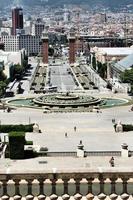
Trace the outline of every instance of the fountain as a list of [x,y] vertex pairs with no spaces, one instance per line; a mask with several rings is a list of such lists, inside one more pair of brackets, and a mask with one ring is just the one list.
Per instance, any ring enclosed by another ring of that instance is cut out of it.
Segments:
[[47,94],[37,97],[31,98],[27,98],[11,99],[6,102],[7,105],[10,106],[26,107],[35,108],[39,108],[44,110],[45,109],[48,113],[48,109],[50,111],[58,112],[56,111],[91,111],[93,106],[98,106],[103,108],[106,107],[111,107],[125,104],[129,101],[124,99],[105,98],[103,99],[91,96],[84,94],[76,94],[68,92],[64,92],[66,93],[52,93]]

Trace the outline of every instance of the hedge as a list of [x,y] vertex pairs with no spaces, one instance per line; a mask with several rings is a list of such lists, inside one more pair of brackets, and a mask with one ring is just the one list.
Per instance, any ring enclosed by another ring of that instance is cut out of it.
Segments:
[[33,145],[33,141],[25,141],[25,145]]
[[10,159],[24,159],[24,151],[25,137],[25,133],[23,132],[10,132],[9,135],[9,155]]
[[33,132],[33,124],[24,125],[22,124],[16,125],[12,125],[8,124],[10,125],[0,125],[0,132],[4,133],[8,133],[13,131],[14,132]]
[[[131,124],[122,124],[123,130],[123,132],[133,131],[133,125]],[[114,128],[116,130],[117,123],[116,125],[115,123]]]

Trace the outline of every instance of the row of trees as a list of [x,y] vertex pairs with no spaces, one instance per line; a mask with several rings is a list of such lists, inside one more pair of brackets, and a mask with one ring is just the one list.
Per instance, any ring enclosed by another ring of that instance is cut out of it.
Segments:
[[25,58],[24,58],[21,66],[19,63],[12,66],[11,71],[11,76],[10,74],[11,78],[11,82],[12,81],[15,79],[21,79],[23,75],[27,68],[28,64],[28,58],[26,55]]
[[[123,83],[127,83],[131,84],[131,91],[130,91],[132,95],[133,93],[133,68],[129,69],[131,70],[125,70],[125,71],[121,73],[120,78]],[[133,67],[133,66],[132,65],[132,67]]]
[[3,71],[3,69],[1,69],[0,72],[0,98],[2,96],[5,91],[6,87],[8,83],[7,77],[6,76]]
[[[107,78],[107,63],[102,64],[101,62],[97,61],[96,60],[95,55],[93,55],[92,60],[92,65],[93,67],[102,78],[105,79]],[[133,94],[133,65],[130,70],[126,70],[120,74],[120,79],[123,83],[127,83],[131,84],[131,94]]]
[[102,64],[101,62],[97,61],[96,60],[95,55],[93,55],[92,60],[92,65],[93,67],[102,78],[105,79],[107,78],[107,63]]
[[3,96],[4,92],[5,93],[6,88],[10,81],[13,81],[15,79],[21,79],[28,66],[28,58],[26,55],[23,61],[22,65],[18,64],[13,65],[10,69],[10,79],[7,79],[7,77],[4,73],[3,68],[4,70],[4,67],[0,68],[0,97]]

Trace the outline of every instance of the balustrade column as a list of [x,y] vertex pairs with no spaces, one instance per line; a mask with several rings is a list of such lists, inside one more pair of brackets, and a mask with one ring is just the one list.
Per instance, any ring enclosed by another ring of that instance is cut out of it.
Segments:
[[42,179],[38,179],[39,183],[39,193],[43,195],[44,193],[44,180]]
[[19,185],[20,180],[15,180],[17,179],[13,180],[15,183],[15,195],[20,195],[20,189],[19,187],[20,183]]
[[26,178],[28,190],[28,195],[32,195],[32,182],[33,180],[32,179],[28,179],[28,181]]
[[80,193],[80,179],[77,179],[76,177],[75,181],[76,189],[76,193]]
[[69,179],[63,179],[64,183],[63,182],[64,188],[64,194],[68,194],[68,183]]
[[128,178],[124,178],[126,177],[122,178],[123,183],[122,181],[123,187],[123,193],[127,193],[127,184]]
[[8,183],[7,185],[7,180],[3,180],[5,181],[2,181],[3,187],[3,196],[5,195],[9,195],[7,193],[7,187]]
[[91,193],[92,193],[92,180],[93,182],[94,178],[89,178],[88,180],[87,178],[88,184],[88,194]]
[[115,194],[116,192],[116,188],[115,187],[117,178],[110,178],[111,184],[111,194]]
[[56,175],[54,173],[53,178],[54,179],[51,179],[52,184],[51,182],[52,190],[52,194],[56,194],[56,184],[57,178],[56,180]]
[[100,185],[100,193],[104,193],[104,182],[105,178],[104,180],[102,176],[100,179],[99,177]]

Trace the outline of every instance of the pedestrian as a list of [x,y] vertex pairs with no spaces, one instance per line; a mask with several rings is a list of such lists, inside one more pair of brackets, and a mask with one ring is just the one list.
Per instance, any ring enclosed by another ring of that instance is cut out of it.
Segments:
[[113,166],[114,168],[114,157],[110,157],[112,158],[109,160],[109,162],[112,168]]
[[68,136],[66,132],[65,135],[66,139]]
[[77,129],[75,125],[74,128],[75,133]]
[[112,122],[114,125],[115,123],[115,119],[113,117]]

